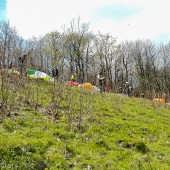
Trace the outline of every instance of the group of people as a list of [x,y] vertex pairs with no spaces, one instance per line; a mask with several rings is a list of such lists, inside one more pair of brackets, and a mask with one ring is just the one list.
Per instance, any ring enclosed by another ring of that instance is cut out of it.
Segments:
[[[106,86],[107,88],[106,83],[106,79],[102,72],[99,72],[98,76],[97,74],[97,80],[98,78],[100,92],[106,92]],[[129,96],[130,98],[132,95],[132,85],[128,82],[126,82],[123,88],[123,93]],[[76,80],[76,78],[74,74],[72,74],[71,79],[72,82],[75,82]]]
[[[26,75],[26,62],[27,54],[24,54],[24,55],[18,58],[18,62],[19,70],[20,75]],[[58,80],[59,72],[57,68],[56,66],[55,68],[53,67],[52,66],[51,75],[53,78],[57,78]]]
[[[26,61],[27,55],[25,54],[21,57],[19,57],[18,62],[20,75],[22,75],[26,74]],[[105,92],[106,90],[106,79],[103,74],[102,71],[100,71],[97,77],[99,84],[100,92]],[[132,94],[132,87],[130,83],[128,82],[126,82],[124,86],[124,93],[128,95],[130,98]],[[58,80],[59,72],[57,68],[56,66],[55,68],[53,67],[52,66],[51,75],[53,78],[57,78]],[[74,74],[72,74],[71,79],[71,81],[75,82],[76,80],[76,78]]]
[[[106,80],[102,73],[103,72],[99,72],[98,76],[97,77],[99,82],[100,92],[105,92],[106,90]],[[129,96],[127,97],[131,97],[132,96],[132,92],[133,88],[131,84],[128,82],[127,81],[124,85],[123,89],[123,93],[127,95]]]

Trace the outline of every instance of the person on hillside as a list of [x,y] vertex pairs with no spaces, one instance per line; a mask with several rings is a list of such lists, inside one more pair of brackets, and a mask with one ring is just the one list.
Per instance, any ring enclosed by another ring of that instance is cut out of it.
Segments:
[[74,74],[72,74],[71,79],[72,82],[75,82],[76,80],[76,78]]
[[21,57],[19,57],[18,62],[20,75],[26,75],[26,59],[27,55],[25,54]]
[[10,69],[14,66],[13,65],[12,61],[11,61],[8,68]]
[[165,103],[168,103],[168,97],[166,93],[165,92],[162,96],[162,99],[166,100],[165,101]]
[[128,82],[126,82],[124,86],[124,90],[125,94],[129,97],[132,97],[132,89],[133,89],[131,84]]
[[144,93],[142,91],[140,94],[140,98],[143,98],[144,100]]
[[56,68],[52,68],[52,76],[53,78],[57,78],[58,79],[59,72],[57,68],[56,66]]
[[97,76],[99,83],[100,88],[100,92],[105,92],[105,87],[106,83],[105,78],[102,73],[103,72],[99,72],[98,76]]

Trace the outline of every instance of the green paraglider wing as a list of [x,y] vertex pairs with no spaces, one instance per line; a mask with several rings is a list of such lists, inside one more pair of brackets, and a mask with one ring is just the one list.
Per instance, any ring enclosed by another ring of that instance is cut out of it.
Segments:
[[27,75],[31,75],[35,74],[36,70],[32,69],[30,69],[26,71]]

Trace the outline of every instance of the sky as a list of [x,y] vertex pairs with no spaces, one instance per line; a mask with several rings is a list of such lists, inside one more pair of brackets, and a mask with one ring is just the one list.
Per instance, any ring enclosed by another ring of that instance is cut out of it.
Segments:
[[4,19],[5,21],[6,17],[6,0],[0,0],[0,19]]
[[70,21],[79,17],[82,23],[90,23],[90,28],[88,29],[94,33],[102,32],[100,33],[109,33],[119,41],[131,40],[144,39],[149,39],[158,42],[168,42],[170,38],[170,14],[169,10],[170,0],[0,0],[0,19],[4,19],[9,21],[12,26],[17,28],[19,35],[26,39],[28,39],[34,36],[38,37],[43,35],[49,32],[57,30],[63,32],[62,27],[65,25],[66,28],[70,27]]

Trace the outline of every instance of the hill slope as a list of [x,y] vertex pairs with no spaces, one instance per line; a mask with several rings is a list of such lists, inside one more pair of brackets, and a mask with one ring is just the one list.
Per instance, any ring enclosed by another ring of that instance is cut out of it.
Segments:
[[[10,117],[3,117],[0,126],[0,166],[2,170],[12,169],[17,170],[35,170],[48,169],[52,170],[61,169],[113,169],[117,170],[130,169],[161,169],[166,170],[170,169],[170,110],[158,106],[154,107],[151,102],[147,100],[127,97],[110,93],[102,93],[85,89],[57,84],[51,84],[40,81],[33,81],[26,80],[27,84],[21,84],[16,87],[13,83],[12,90],[8,95],[9,100],[8,104],[12,106],[10,113]],[[16,92],[14,96],[12,92]]]

